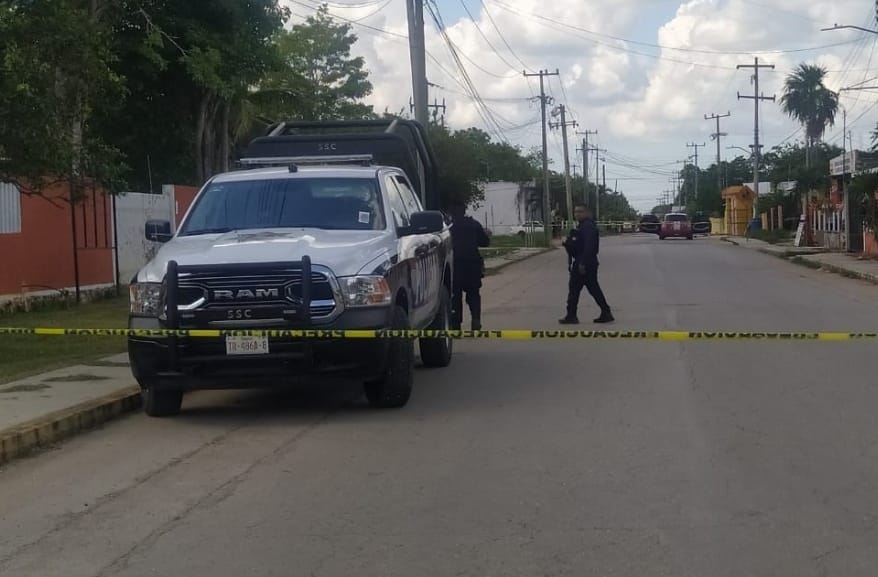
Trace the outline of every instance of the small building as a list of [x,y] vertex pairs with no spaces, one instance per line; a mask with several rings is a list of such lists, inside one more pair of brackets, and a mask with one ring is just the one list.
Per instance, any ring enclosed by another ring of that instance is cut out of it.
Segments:
[[470,215],[477,220],[487,229],[497,235],[508,235],[513,228],[526,222],[536,220],[541,221],[540,195],[533,184],[522,185],[514,182],[489,182],[484,185],[484,198],[471,207],[469,211]]
[[752,217],[755,196],[751,187],[746,185],[739,185],[725,188],[721,194],[724,205],[724,217],[723,229],[726,234],[733,236],[745,236],[748,224]]

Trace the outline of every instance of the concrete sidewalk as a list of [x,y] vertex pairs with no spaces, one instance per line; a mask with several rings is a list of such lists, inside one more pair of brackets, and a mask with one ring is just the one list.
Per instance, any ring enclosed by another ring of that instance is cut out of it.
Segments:
[[[47,447],[84,430],[95,427],[125,413],[138,409],[141,404],[139,390],[131,374],[126,354],[120,354],[86,365],[78,365],[37,375],[5,384],[0,385],[0,464],[38,449]],[[507,266],[550,250],[543,248],[521,248],[504,255],[487,259],[485,263],[486,273],[495,274]]]
[[782,258],[817,269],[823,270],[851,278],[855,278],[878,284],[878,260],[863,257],[859,255],[839,252],[826,252],[825,249],[810,247],[795,247],[791,245],[773,245],[760,240],[726,236],[719,239],[735,245]]
[[95,427],[125,412],[133,410],[140,406],[139,390],[134,384],[128,363],[127,354],[120,354],[86,365],[78,365],[37,375],[0,385],[0,464],[39,448],[49,446],[82,430]]

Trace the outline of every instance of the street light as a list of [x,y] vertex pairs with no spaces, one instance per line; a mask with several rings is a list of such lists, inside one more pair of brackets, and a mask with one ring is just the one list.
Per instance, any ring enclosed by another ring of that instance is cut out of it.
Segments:
[[829,28],[824,28],[820,31],[830,31],[846,29],[853,29],[865,32],[874,34],[878,34],[878,31],[854,25],[842,25],[834,24],[834,26]]
[[742,147],[738,146],[726,146],[726,149],[737,149],[749,154],[752,155],[752,150],[747,150]]

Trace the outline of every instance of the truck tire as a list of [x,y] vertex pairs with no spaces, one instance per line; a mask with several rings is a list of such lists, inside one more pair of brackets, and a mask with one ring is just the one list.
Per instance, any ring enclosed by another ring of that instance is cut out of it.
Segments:
[[[387,361],[383,372],[378,378],[365,382],[364,391],[370,405],[375,408],[399,408],[405,406],[410,398],[413,386],[414,370],[414,339],[408,338],[395,338],[390,341]],[[393,312],[393,319],[391,328],[405,330],[410,328],[408,316],[404,308],[397,305]]]
[[[445,337],[441,338],[419,338],[419,345],[422,362],[426,367],[439,368],[447,367],[451,361],[453,350],[453,339]],[[451,323],[451,300],[447,289],[444,285],[440,291],[440,308],[427,330],[449,330]]]
[[165,417],[179,414],[181,410],[183,394],[183,390],[157,390],[156,388],[147,386],[141,388],[141,394],[143,403],[144,411],[149,417]]

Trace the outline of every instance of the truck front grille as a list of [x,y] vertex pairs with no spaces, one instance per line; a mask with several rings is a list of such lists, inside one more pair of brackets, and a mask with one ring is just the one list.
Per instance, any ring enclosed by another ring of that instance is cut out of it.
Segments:
[[[201,270],[194,272],[180,271],[178,283],[178,309],[182,311],[211,311],[217,309],[258,307],[263,308],[276,308],[280,314],[287,310],[294,310],[301,306],[302,290],[302,268],[287,267],[264,270],[225,270],[221,264],[213,270]],[[312,270],[311,277],[311,299],[310,312],[312,320],[325,318],[333,314],[339,304],[329,274],[325,272]]]

